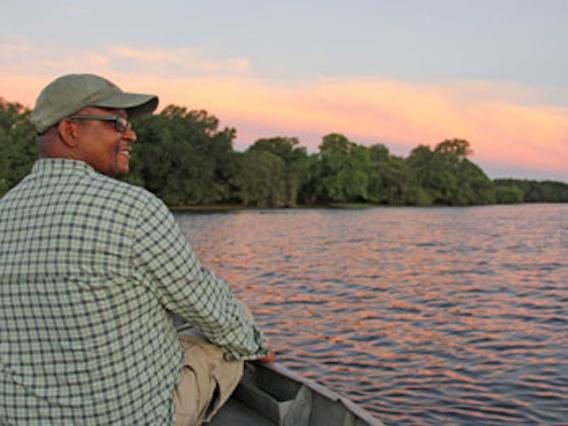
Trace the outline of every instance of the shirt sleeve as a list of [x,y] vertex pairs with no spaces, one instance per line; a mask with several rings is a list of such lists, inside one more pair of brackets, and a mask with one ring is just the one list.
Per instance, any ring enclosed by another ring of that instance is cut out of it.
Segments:
[[158,199],[154,197],[142,210],[135,234],[133,253],[136,272],[142,275],[163,306],[168,310],[182,317],[198,329],[208,340],[222,349],[227,360],[239,360],[256,359],[266,355],[268,350],[265,338],[232,292],[227,283],[202,266],[181,231],[169,209]]

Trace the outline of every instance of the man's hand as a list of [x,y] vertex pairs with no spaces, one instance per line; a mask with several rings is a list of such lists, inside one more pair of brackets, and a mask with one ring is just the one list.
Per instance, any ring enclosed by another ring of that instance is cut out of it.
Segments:
[[263,357],[257,359],[257,361],[264,363],[271,363],[275,361],[276,360],[276,356],[275,352],[270,351],[268,354]]

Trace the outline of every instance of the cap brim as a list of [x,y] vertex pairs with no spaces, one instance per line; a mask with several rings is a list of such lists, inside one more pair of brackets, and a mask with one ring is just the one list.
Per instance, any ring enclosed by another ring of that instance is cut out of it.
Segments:
[[129,118],[144,115],[150,114],[157,108],[159,101],[158,97],[154,95],[127,93],[122,93],[118,93],[95,103],[91,105],[94,106],[104,108],[125,109],[128,113]]

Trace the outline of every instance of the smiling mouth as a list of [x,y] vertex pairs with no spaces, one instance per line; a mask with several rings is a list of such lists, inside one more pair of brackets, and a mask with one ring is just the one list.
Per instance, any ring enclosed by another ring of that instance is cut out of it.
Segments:
[[128,149],[123,149],[119,151],[119,154],[121,154],[127,157],[128,158],[132,157],[131,156],[131,151]]

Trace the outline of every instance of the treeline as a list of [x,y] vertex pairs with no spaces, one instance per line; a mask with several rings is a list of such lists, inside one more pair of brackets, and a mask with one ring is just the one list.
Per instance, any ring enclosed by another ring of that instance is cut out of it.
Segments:
[[16,185],[24,176],[28,174],[37,156],[34,131],[29,120],[30,114],[30,110],[25,108],[18,103],[6,103],[0,97],[0,196],[12,187]]
[[494,181],[495,185],[502,187],[515,187],[519,189],[523,192],[523,201],[528,203],[535,202],[540,202],[545,199],[548,202],[568,202],[568,185],[565,183],[553,181],[539,181],[531,180],[509,179],[495,179]]
[[[318,153],[309,154],[295,137],[275,137],[258,140],[243,153],[232,149],[237,130],[231,128],[220,128],[218,119],[204,111],[192,111],[176,106],[168,106],[159,114],[135,120],[134,125],[138,138],[131,161],[131,174],[125,179],[134,184],[143,186],[160,197],[171,207],[225,204],[265,207],[325,206],[355,203],[418,206],[443,205],[459,206],[483,204],[533,202],[568,202],[568,184],[557,182],[543,182],[503,179],[493,181],[468,158],[472,153],[469,142],[458,139],[444,140],[433,148],[421,145],[412,150],[407,158],[392,155],[384,144],[364,146],[351,141],[343,135],[334,133],[323,136]],[[29,121],[30,111],[19,104],[3,102],[0,98],[0,196],[27,174],[36,158],[35,137]]]

